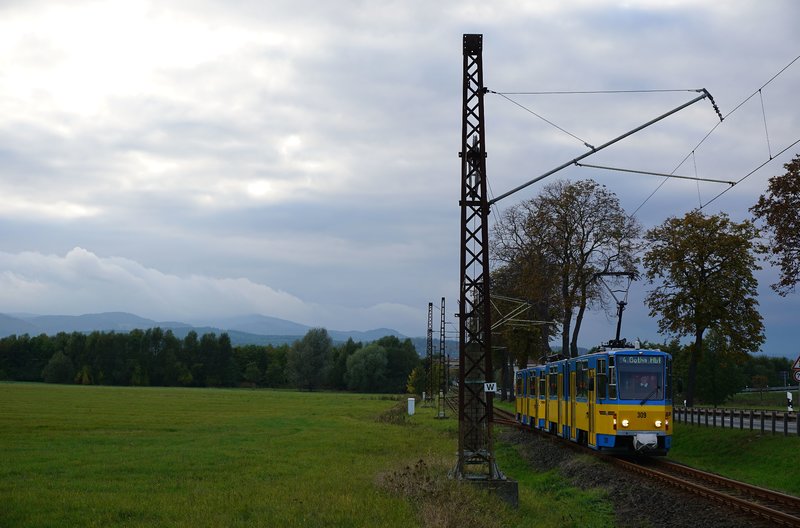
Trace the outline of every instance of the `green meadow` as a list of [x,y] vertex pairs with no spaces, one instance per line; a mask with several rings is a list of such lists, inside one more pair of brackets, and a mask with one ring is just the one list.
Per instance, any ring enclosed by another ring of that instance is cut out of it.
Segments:
[[[467,517],[471,526],[525,526],[536,520],[540,526],[613,526],[613,514],[601,491],[572,489],[557,474],[532,472],[509,446],[497,446],[501,468],[520,482],[520,509],[512,510],[499,501],[443,477],[455,461],[457,421],[433,419],[434,409],[422,409],[410,420],[403,420],[404,399],[397,401],[372,395],[296,391],[109,387],[0,383],[0,527],[104,526],[277,526],[282,527],[345,526],[455,526]],[[427,471],[422,480],[405,470],[423,460]],[[481,508],[473,513],[456,499],[465,495]]]
[[[434,409],[418,407],[414,418],[405,418],[405,401],[372,395],[295,391],[109,387],[0,383],[0,527],[109,526],[225,526],[336,527],[481,526],[614,526],[613,509],[602,489],[581,490],[569,485],[556,471],[534,471],[518,456],[514,447],[498,442],[496,451],[501,469],[519,482],[520,507],[514,511],[499,500],[447,479],[445,474],[455,461],[457,420],[434,420]],[[800,495],[800,487],[790,471],[781,470],[800,448],[800,438],[678,425],[670,458],[740,479]]]
[[[783,411],[787,411],[787,403],[786,391],[757,392],[741,393],[731,395],[722,407],[741,409],[765,409]],[[793,405],[794,409],[800,408],[800,393],[796,388],[792,391],[793,397]]]

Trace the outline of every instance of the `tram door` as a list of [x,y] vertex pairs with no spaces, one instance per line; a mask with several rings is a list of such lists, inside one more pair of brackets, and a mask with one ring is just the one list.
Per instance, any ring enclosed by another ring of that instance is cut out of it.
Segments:
[[596,369],[590,369],[589,374],[588,408],[589,412],[589,434],[588,443],[592,445],[596,445],[595,413],[595,397],[596,393],[595,380]]
[[527,378],[526,392],[525,396],[526,408],[526,415],[528,418],[528,423],[531,425],[534,425],[533,410],[535,408],[533,400],[534,394],[534,386],[537,380],[535,372],[530,372]]
[[545,368],[545,387],[544,392],[545,396],[544,403],[544,430],[549,431],[550,423],[550,394],[551,380],[549,370]]
[[564,420],[562,408],[565,404],[564,399],[564,393],[563,389],[564,385],[564,377],[563,373],[559,373],[558,376],[557,388],[558,394],[558,436],[564,436],[563,427],[565,422]]
[[570,373],[570,382],[569,403],[570,409],[569,416],[570,438],[576,441],[576,426],[575,422],[576,408],[576,374],[573,369]]

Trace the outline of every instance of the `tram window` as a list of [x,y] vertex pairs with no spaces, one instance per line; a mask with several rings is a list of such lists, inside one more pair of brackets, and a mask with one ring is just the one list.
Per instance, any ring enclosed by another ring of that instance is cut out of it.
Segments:
[[545,390],[546,388],[545,379],[545,375],[542,371],[540,378],[539,379],[539,395],[540,399],[545,399],[545,394],[546,394]]
[[576,363],[576,396],[584,398],[588,396],[588,363],[580,361]]
[[555,397],[557,394],[557,374],[550,374],[549,377],[549,396]]
[[618,357],[619,383],[619,395],[621,399],[644,400],[659,400],[664,398],[664,382],[665,356],[650,355],[644,356],[625,355]]
[[521,396],[522,394],[522,379],[517,377],[516,382],[515,392],[517,396]]
[[602,399],[607,398],[607,391],[608,377],[606,371],[606,359],[598,359],[597,366],[597,372],[596,376],[597,382],[597,398]]
[[616,373],[615,360],[614,356],[609,356],[608,378],[609,382],[608,387],[608,399],[617,399],[617,388]]

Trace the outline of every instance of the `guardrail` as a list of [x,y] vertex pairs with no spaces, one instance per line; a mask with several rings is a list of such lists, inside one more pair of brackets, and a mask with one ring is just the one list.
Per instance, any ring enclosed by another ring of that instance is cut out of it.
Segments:
[[740,392],[747,393],[770,392],[798,392],[800,389],[797,385],[787,385],[785,386],[777,386],[761,388],[747,387],[741,390]]
[[798,426],[798,413],[785,411],[692,407],[675,406],[673,410],[674,422],[679,423],[721,428],[758,430],[762,433],[769,432],[776,434],[782,433],[785,437],[791,434],[800,436],[800,426]]

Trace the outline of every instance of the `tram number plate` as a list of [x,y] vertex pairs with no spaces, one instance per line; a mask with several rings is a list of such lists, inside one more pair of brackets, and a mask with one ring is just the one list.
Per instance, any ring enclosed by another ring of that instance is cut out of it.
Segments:
[[637,412],[637,418],[645,418],[647,417],[647,413],[645,412]]

